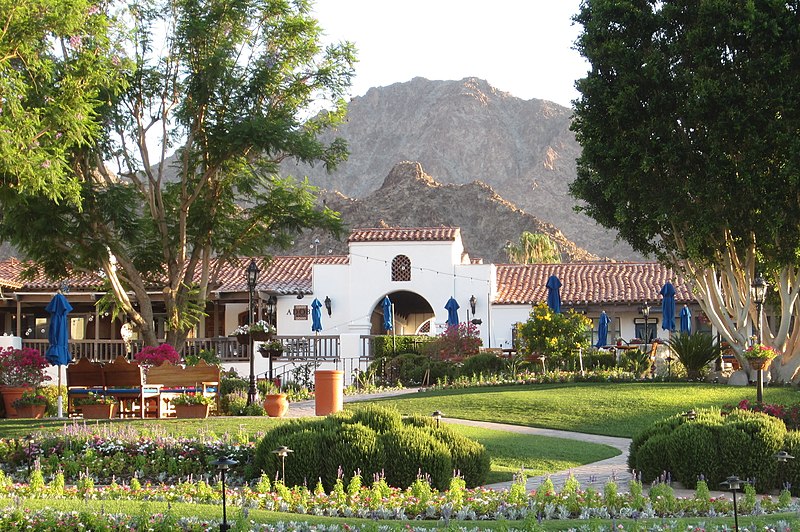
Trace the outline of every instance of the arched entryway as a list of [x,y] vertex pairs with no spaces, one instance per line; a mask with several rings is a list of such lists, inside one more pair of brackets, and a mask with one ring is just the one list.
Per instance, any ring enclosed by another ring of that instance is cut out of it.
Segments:
[[[408,291],[397,291],[388,294],[394,308],[394,320],[395,326],[394,333],[399,335],[420,334],[428,334],[431,327],[430,321],[435,315],[432,307],[425,298],[416,293]],[[383,325],[383,297],[374,307],[371,316],[371,334],[386,334]]]

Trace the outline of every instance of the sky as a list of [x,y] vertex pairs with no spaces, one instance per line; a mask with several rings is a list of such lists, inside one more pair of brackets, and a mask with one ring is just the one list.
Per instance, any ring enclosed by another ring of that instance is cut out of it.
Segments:
[[570,19],[578,10],[580,0],[394,0],[314,0],[313,12],[323,30],[325,43],[346,40],[356,44],[358,61],[350,96],[361,96],[370,88],[408,81],[419,76],[434,80],[458,80],[468,77],[482,78],[496,88],[523,99],[544,99],[569,107],[578,94],[574,87],[575,80],[584,76],[589,64],[572,48],[581,28]]

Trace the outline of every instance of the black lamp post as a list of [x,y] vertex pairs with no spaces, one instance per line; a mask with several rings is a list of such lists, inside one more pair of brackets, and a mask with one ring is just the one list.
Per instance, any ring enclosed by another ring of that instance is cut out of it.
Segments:
[[785,465],[788,461],[796,458],[784,450],[782,450],[773,455],[778,463],[778,467],[779,493],[785,488],[783,476]]
[[440,425],[440,421],[443,415],[442,412],[441,412],[437,410],[432,413],[432,417],[436,422],[436,426],[438,429]]
[[732,475],[726,479],[726,481],[722,482],[721,485],[726,486],[732,492],[733,496],[734,520],[735,526],[734,530],[738,532],[738,512],[737,505],[736,492],[741,489],[742,483],[738,476]]
[[285,446],[281,446],[271,452],[275,454],[281,458],[281,480],[285,485],[285,459],[289,453],[295,452],[292,450]]
[[223,519],[219,528],[220,532],[226,532],[230,530],[230,526],[227,522],[226,507],[226,494],[225,475],[227,470],[231,467],[238,464],[238,462],[229,458],[225,455],[210,463],[212,464],[221,475],[222,492]]
[[[763,304],[765,300],[767,291],[769,285],[760,274],[753,280],[751,287],[751,295],[757,307],[758,324],[757,331],[757,338],[760,345],[763,341]],[[758,367],[757,372],[757,403],[763,403],[763,365]]]
[[[246,277],[249,294],[248,326],[253,324],[254,306],[254,293],[258,277],[260,271],[254,258],[246,269]],[[250,345],[249,383],[247,405],[255,404],[257,392],[254,365],[255,356],[254,349],[254,345],[251,336]]]

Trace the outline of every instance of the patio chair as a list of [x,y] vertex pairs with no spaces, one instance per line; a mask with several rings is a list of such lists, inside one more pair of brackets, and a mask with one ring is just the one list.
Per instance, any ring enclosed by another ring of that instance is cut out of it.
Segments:
[[143,369],[138,364],[130,363],[125,357],[119,356],[112,362],[103,366],[103,370],[106,387],[106,394],[114,397],[118,400],[120,417],[159,417],[160,399],[160,386],[145,384]]

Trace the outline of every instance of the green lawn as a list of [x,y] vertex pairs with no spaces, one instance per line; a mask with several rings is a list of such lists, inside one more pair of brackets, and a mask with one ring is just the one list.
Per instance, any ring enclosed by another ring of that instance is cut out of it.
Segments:
[[515,433],[486,429],[455,424],[448,424],[449,428],[481,443],[486,447],[491,457],[491,471],[485,484],[490,484],[512,480],[514,474],[524,468],[528,476],[536,476],[569,469],[582,465],[606,459],[620,454],[618,450],[609,446],[550,437]]
[[[655,421],[686,410],[738,404],[743,398],[755,401],[755,388],[695,383],[581,383],[567,384],[473,388],[419,393],[374,401],[379,404],[393,406],[404,414],[419,413],[428,415],[437,409],[447,417],[530,426],[622,437],[631,437]],[[764,402],[791,404],[800,402],[800,393],[794,388],[767,387],[764,391]]]

